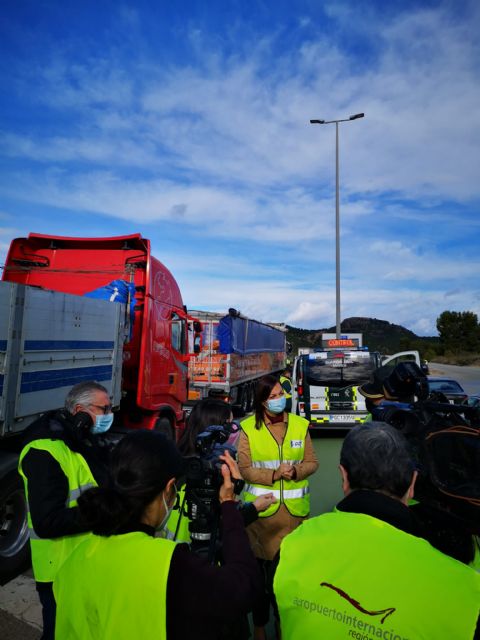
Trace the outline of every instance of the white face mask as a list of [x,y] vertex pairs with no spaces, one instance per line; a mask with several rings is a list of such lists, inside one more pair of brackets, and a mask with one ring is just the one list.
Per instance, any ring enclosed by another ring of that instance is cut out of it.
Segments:
[[171,513],[175,505],[177,496],[177,490],[175,484],[174,486],[175,492],[175,496],[170,507],[168,506],[166,501],[164,491],[162,494],[162,499],[165,510],[165,515],[160,524],[156,528],[157,531],[162,531],[165,527],[167,523]]

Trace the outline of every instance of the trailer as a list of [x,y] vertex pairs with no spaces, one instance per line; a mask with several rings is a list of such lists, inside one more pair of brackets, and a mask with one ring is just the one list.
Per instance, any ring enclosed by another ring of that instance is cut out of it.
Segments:
[[48,411],[62,408],[65,396],[73,385],[85,379],[95,379],[106,387],[114,407],[119,409],[121,398],[121,376],[123,349],[127,325],[124,305],[0,281],[0,562],[0,576],[16,570],[28,562],[29,551],[24,490],[17,468],[22,432],[35,420]]
[[256,381],[261,377],[268,374],[277,374],[284,369],[287,347],[285,326],[281,324],[266,324],[243,316],[231,308],[228,314],[195,310],[190,312],[199,320],[202,326],[201,345],[201,352],[189,361],[189,399],[190,403],[209,396],[221,397],[240,407],[243,413],[252,409]]

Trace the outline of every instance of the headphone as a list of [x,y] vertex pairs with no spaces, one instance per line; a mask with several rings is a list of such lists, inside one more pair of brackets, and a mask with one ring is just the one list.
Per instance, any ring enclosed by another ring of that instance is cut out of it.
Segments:
[[81,411],[72,416],[72,420],[75,428],[81,435],[85,435],[90,432],[90,430],[93,425],[93,420],[91,416],[87,412]]

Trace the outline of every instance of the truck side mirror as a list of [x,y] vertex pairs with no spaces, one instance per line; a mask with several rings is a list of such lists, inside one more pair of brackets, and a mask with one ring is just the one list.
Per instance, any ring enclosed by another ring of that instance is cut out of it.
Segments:
[[195,354],[199,354],[201,351],[201,336],[200,334],[196,334],[194,338],[194,342],[193,349]]

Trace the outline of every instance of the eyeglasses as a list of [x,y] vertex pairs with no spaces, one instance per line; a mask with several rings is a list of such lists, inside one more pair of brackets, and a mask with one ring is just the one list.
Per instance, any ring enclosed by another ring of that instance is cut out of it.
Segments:
[[98,405],[91,403],[87,405],[90,406],[92,406],[102,411],[104,415],[111,413],[113,408],[111,404],[107,405]]

